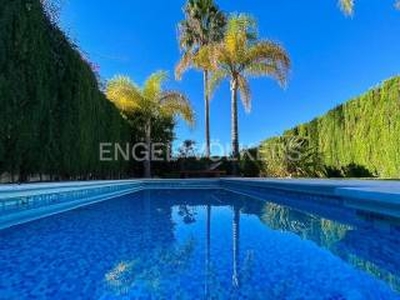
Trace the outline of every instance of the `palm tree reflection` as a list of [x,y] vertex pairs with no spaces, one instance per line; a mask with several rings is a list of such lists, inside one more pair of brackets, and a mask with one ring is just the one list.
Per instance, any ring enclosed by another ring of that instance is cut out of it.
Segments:
[[194,208],[187,205],[180,205],[179,208],[178,214],[182,217],[185,224],[191,224],[196,222],[196,218],[195,217],[197,213],[196,212]]
[[195,239],[189,236],[181,242],[177,242],[174,233],[174,229],[175,225],[172,218],[172,208],[171,204],[164,201],[160,202],[154,200],[159,193],[154,191],[145,191],[142,195],[142,200],[136,202],[138,213],[137,227],[136,235],[140,236],[137,247],[131,250],[131,258],[118,261],[104,274],[104,282],[109,292],[113,295],[127,295],[137,290],[143,290],[155,297],[164,299],[168,291],[168,287],[167,283],[175,281],[186,272],[194,255],[195,247]]
[[133,274],[133,268],[136,262],[132,261],[123,261],[119,263],[105,275],[105,281],[114,292],[119,295],[126,294],[129,290],[130,286],[134,283],[135,277]]
[[211,237],[211,205],[207,205],[206,231],[206,241],[205,262],[206,269],[205,290],[205,294],[207,300],[209,297],[210,274],[210,257]]
[[195,239],[189,239],[181,245],[175,246],[169,249],[159,249],[151,253],[144,253],[133,260],[127,261],[122,261],[118,263],[109,271],[105,275],[105,283],[114,294],[119,295],[126,295],[133,289],[142,287],[149,292],[149,294],[157,298],[159,297],[163,298],[168,291],[168,286],[161,284],[170,280],[172,281],[184,274],[188,267],[194,252],[195,246]]
[[232,284],[234,288],[239,288],[240,284],[240,277],[239,260],[240,234],[240,208],[236,205],[234,205],[233,210],[234,213],[233,218],[232,230],[233,240],[233,267]]

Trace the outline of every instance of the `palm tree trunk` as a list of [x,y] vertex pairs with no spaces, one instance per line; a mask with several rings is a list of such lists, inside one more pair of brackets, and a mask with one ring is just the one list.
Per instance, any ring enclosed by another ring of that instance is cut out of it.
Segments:
[[234,211],[232,228],[233,240],[233,258],[232,256],[233,264],[233,268],[232,283],[235,288],[238,288],[240,285],[239,257],[240,237],[240,209],[235,204],[234,206]]
[[233,175],[238,175],[238,169],[239,149],[238,125],[238,89],[237,82],[234,78],[231,81],[231,136],[233,164]]
[[146,154],[146,158],[144,162],[144,177],[147,178],[151,178],[151,121],[150,117],[149,117],[146,122],[145,127],[145,138],[146,148],[147,153]]
[[209,94],[208,89],[209,79],[208,77],[209,75],[207,70],[205,70],[203,74],[204,86],[204,91],[205,111],[205,135],[206,143],[205,154],[206,158],[210,158],[210,107]]

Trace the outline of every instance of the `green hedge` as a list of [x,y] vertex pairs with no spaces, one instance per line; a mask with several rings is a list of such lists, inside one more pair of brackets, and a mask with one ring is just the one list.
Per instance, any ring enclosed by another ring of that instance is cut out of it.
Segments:
[[128,168],[127,164],[115,162],[99,163],[99,142],[126,142],[130,140],[129,127],[117,110],[100,91],[97,79],[89,64],[83,59],[75,47],[56,26],[49,21],[39,0],[0,0],[0,174],[7,172],[20,175],[22,179],[29,174],[45,174],[67,179],[87,176],[106,177],[123,175]]
[[[355,168],[359,168],[381,177],[400,177],[400,78],[396,77],[388,80],[378,87],[371,90],[365,94],[333,109],[323,116],[305,124],[300,125],[283,133],[284,137],[300,136],[306,138],[310,149],[318,153],[324,165],[331,169]],[[264,142],[261,147],[266,163],[273,158],[271,154],[266,154],[265,149],[275,148],[278,138],[273,138]]]

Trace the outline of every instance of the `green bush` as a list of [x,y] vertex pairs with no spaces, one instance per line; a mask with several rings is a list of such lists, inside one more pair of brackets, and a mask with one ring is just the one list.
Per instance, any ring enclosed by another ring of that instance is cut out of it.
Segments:
[[247,151],[242,151],[241,156],[241,158],[239,162],[239,168],[241,176],[248,177],[258,177],[261,175],[261,171],[262,167],[261,162],[259,159],[259,152],[257,148],[254,148],[250,149],[245,150]]
[[[363,95],[331,110],[327,114],[308,123],[300,125],[286,132],[282,136],[294,136],[309,139],[308,149],[313,149],[316,154],[313,158],[320,159],[323,165],[328,166],[327,171],[337,175],[354,177],[370,175],[375,175],[381,177],[400,177],[400,78],[396,77],[386,81],[380,86],[371,90]],[[280,149],[283,145],[279,138],[271,138],[261,145],[262,153],[267,153],[272,147]],[[267,173],[280,176],[282,172],[277,172],[268,168],[268,164],[279,164],[279,151],[275,152],[278,157],[278,162],[269,154],[264,156],[267,166]],[[311,173],[301,175],[315,176]]]
[[266,176],[279,177],[287,177],[291,176],[298,177],[321,177],[325,175],[325,171],[323,163],[322,155],[309,139],[287,132],[287,135],[272,139],[268,142],[263,144],[260,149],[260,154],[262,161],[263,170]]
[[64,179],[98,177],[116,177],[126,174],[129,165],[122,162],[99,162],[99,142],[126,142],[130,140],[129,126],[121,117],[117,110],[100,91],[96,76],[91,67],[82,57],[77,49],[47,17],[40,0],[0,0],[0,174],[7,172],[19,175],[20,180],[31,174],[46,174],[56,178]]

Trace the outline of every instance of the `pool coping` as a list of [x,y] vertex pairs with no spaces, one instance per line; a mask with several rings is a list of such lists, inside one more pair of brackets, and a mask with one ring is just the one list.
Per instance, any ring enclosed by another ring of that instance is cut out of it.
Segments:
[[238,178],[222,179],[223,182],[235,183],[266,187],[294,192],[311,194],[315,195],[335,197],[343,199],[345,205],[352,208],[361,209],[374,213],[392,216],[393,217],[400,217],[400,181],[363,180],[331,179],[272,179]]

